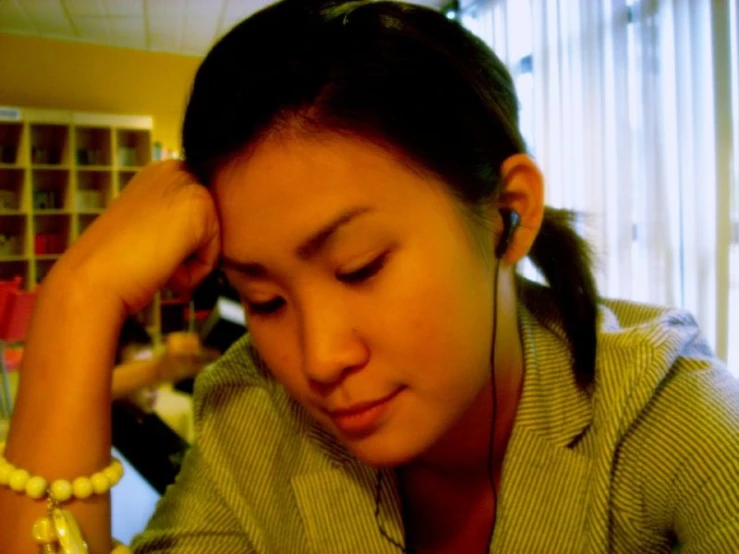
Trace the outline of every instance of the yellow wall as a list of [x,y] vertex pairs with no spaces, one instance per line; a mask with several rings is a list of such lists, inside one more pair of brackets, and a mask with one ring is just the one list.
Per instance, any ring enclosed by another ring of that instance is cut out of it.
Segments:
[[0,105],[154,116],[153,138],[167,148],[180,150],[180,127],[191,82],[202,58],[79,43],[0,34]]

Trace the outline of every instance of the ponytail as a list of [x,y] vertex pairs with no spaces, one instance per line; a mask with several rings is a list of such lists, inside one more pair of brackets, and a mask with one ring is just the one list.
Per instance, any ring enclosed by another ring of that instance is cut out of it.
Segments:
[[[573,226],[577,216],[575,212],[560,209],[546,208],[541,229],[529,253],[529,258],[546,279],[550,290],[549,298],[561,321],[570,346],[575,377],[579,386],[585,388],[593,383],[595,372],[596,339],[597,289],[592,269],[592,250],[586,241],[576,233]],[[540,302],[541,295],[533,296],[531,283],[521,280],[518,289],[521,300],[537,317],[544,325],[548,324]]]

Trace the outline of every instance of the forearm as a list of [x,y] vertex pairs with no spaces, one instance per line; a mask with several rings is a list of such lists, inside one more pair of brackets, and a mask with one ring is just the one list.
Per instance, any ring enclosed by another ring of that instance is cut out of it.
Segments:
[[134,393],[143,387],[154,386],[158,384],[160,379],[158,368],[161,362],[157,359],[150,359],[148,360],[139,360],[122,364],[116,367],[113,372],[112,391],[112,397],[114,400],[119,399]]
[[[59,478],[71,480],[79,476],[89,476],[107,466],[110,461],[111,442],[110,433],[111,375],[115,347],[124,315],[123,306],[102,298],[91,296],[91,290],[59,272],[49,276],[40,293],[28,336],[22,367],[18,394],[4,457],[16,466],[43,477],[49,482]],[[3,532],[0,536],[0,553],[34,553],[38,551],[31,539],[30,531],[34,520],[45,513],[45,504],[0,486],[0,516]],[[74,514],[93,553],[110,551],[110,504],[108,494],[91,497],[84,501],[73,500],[64,506]]]

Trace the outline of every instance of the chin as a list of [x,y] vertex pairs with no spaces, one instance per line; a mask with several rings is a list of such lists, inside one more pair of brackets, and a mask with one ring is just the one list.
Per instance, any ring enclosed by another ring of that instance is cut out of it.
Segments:
[[359,460],[376,469],[392,468],[407,465],[416,459],[422,454],[423,450],[409,440],[398,437],[383,437],[381,433],[376,436],[372,436],[359,440],[353,440],[349,441],[341,437],[338,437]]

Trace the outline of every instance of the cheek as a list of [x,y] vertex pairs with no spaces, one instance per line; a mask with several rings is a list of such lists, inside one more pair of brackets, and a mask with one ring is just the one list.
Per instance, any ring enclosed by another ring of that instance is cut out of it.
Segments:
[[265,325],[256,324],[251,326],[250,330],[252,341],[263,361],[275,379],[285,386],[294,397],[298,391],[300,380],[299,357],[296,349],[291,346],[291,338],[279,332],[277,328],[270,329],[269,324]]
[[347,307],[343,311],[346,316],[345,327],[354,331],[355,340],[360,340],[370,353],[369,369],[381,369],[380,373],[389,376],[402,374],[404,370],[425,361],[424,349],[439,338],[439,313],[443,312],[435,302],[438,289],[434,287],[433,276],[424,275],[413,260],[399,257],[387,267],[387,273],[382,274],[376,285],[363,289],[344,291]]
[[458,264],[453,261],[442,264],[411,262],[398,278],[389,297],[387,316],[404,320],[406,330],[418,336],[420,340],[444,341],[447,335],[461,329],[486,327],[492,313],[492,300],[487,275],[467,260],[460,260]]
[[389,304],[404,307],[385,311],[384,333],[392,358],[405,360],[402,366],[428,378],[428,384],[435,381],[440,387],[455,375],[469,375],[468,371],[485,371],[489,361],[489,344],[492,333],[492,286],[487,281],[487,274],[466,259],[467,264],[425,264],[423,273],[410,268],[398,293],[403,295]]

